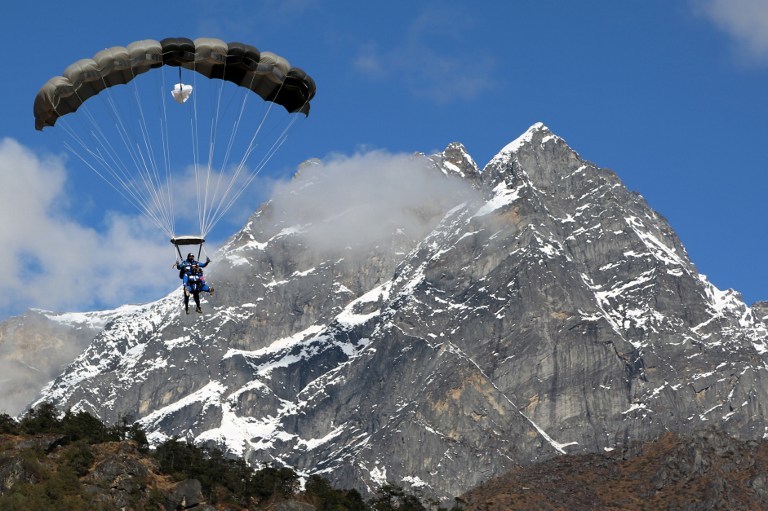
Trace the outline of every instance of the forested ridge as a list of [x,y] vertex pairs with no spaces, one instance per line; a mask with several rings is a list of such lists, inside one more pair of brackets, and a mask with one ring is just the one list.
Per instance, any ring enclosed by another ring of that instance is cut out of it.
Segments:
[[46,403],[29,412],[18,421],[7,415],[0,415],[0,510],[25,510],[97,511],[119,509],[142,510],[168,510],[183,509],[216,510],[275,509],[360,511],[397,509],[403,511],[427,509],[418,499],[394,485],[387,485],[375,496],[367,501],[358,491],[333,488],[325,477],[314,475],[301,482],[299,474],[290,468],[273,466],[249,467],[243,459],[226,457],[220,450],[195,445],[174,437],[150,450],[145,432],[128,417],[109,427],[86,412],[67,412],[61,415],[53,405]]
[[[110,427],[85,412],[60,414],[51,404],[44,404],[17,421],[8,415],[0,415],[0,511],[37,511],[176,510],[379,511],[442,511],[446,503],[420,499],[394,484],[386,484],[374,495],[367,498],[355,489],[335,489],[325,477],[314,475],[304,478],[291,468],[280,466],[250,467],[243,459],[227,457],[221,451],[172,438],[150,450],[144,430],[127,418]],[[624,449],[611,452],[560,456],[531,465],[520,466],[455,498],[448,507],[470,511],[513,510],[582,510],[603,509],[760,510],[768,508],[768,442],[734,439],[713,426],[682,435],[668,432],[652,442],[628,444]]]

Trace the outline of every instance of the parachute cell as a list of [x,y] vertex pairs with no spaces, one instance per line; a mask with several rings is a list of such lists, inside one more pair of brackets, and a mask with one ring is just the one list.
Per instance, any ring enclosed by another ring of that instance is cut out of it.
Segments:
[[67,67],[63,74],[52,78],[39,90],[34,105],[35,126],[37,130],[54,125],[59,117],[76,111],[82,103],[106,88],[119,84],[126,84],[139,75],[162,65],[182,67],[196,72],[206,77],[226,80],[251,90],[267,101],[274,102],[292,113],[299,112],[308,115],[311,101],[316,91],[315,82],[301,69],[291,67],[287,60],[271,52],[261,52],[252,46],[237,42],[228,43],[216,38],[201,38],[194,40],[183,38],[167,38],[160,41],[144,40],[134,42],[125,47],[113,47],[98,52],[93,58],[80,60]]

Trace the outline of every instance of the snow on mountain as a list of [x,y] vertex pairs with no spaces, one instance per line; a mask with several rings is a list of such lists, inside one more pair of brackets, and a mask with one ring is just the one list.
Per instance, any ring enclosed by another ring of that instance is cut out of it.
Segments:
[[26,407],[39,396],[41,388],[64,370],[69,363],[91,342],[98,332],[115,319],[141,306],[126,305],[113,310],[76,313],[64,313],[33,309],[17,317],[11,318],[0,323],[0,370],[2,387],[4,391],[0,397],[0,410],[11,415],[18,415],[25,411]]
[[567,453],[612,450],[668,430],[687,431],[707,422],[744,438],[760,438],[768,431],[763,407],[768,401],[766,350],[768,306],[747,307],[736,292],[718,290],[698,272],[670,225],[637,194],[628,191],[615,174],[584,160],[540,122],[504,148],[480,172],[461,144],[451,144],[442,154],[398,160],[393,181],[378,161],[375,172],[340,176],[319,162],[304,167],[291,184],[253,215],[245,227],[223,246],[207,273],[218,294],[205,302],[203,316],[180,314],[177,291],[155,303],[117,313],[80,356],[42,394],[63,408],[85,409],[111,422],[127,415],[139,420],[156,442],[174,435],[221,446],[252,461],[290,465],[305,474],[327,473],[337,485],[371,491],[389,480],[431,498],[449,499],[515,465]]

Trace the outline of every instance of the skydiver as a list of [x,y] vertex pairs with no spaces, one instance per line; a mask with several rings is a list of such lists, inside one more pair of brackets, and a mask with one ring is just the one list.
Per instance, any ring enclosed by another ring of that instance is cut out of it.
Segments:
[[183,277],[184,304],[186,314],[189,314],[189,299],[190,293],[193,297],[196,305],[196,312],[201,313],[202,311],[199,296],[200,292],[207,292],[214,295],[214,288],[207,285],[201,267],[197,263],[193,263]]
[[206,257],[206,261],[202,263],[197,262],[193,253],[188,253],[186,260],[175,263],[175,267],[179,272],[179,278],[183,278],[186,273],[188,273],[189,269],[192,265],[197,265],[201,268],[205,267],[211,262],[210,258]]

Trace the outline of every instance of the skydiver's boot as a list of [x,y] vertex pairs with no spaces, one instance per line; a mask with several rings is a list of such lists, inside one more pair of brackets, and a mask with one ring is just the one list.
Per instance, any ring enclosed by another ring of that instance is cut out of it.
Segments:
[[196,312],[201,313],[202,313],[202,310],[200,306],[197,306],[196,308]]

